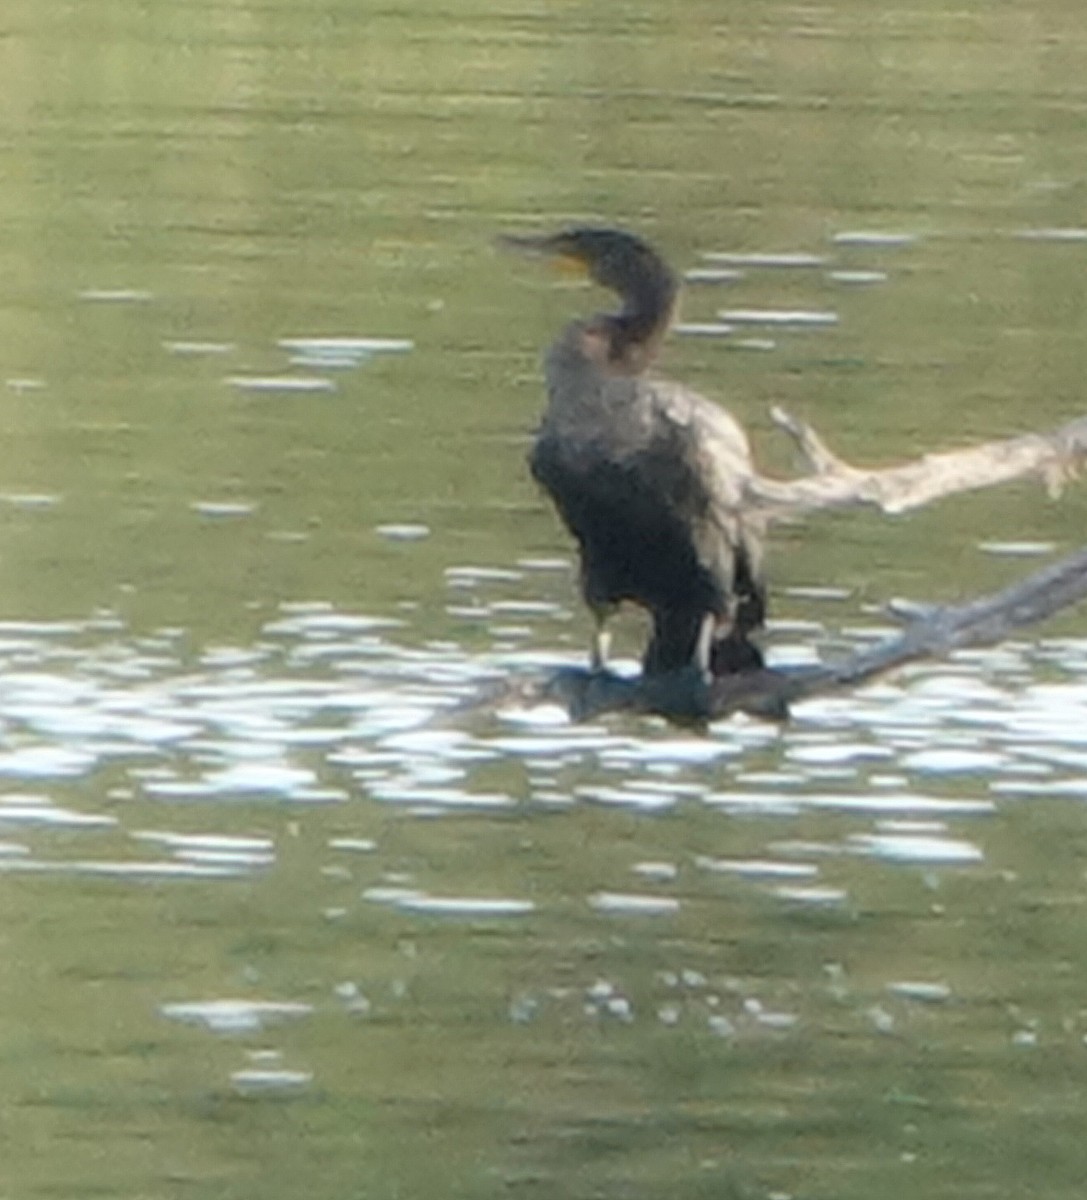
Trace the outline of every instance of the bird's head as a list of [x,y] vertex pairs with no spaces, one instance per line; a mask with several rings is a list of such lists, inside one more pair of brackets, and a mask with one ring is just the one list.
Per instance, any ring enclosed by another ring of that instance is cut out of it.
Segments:
[[623,230],[607,227],[582,226],[542,235],[508,235],[500,239],[502,245],[531,255],[553,259],[562,269],[570,269],[617,294],[623,303],[620,312],[609,319],[613,336],[612,357],[618,360],[635,348],[652,352],[671,320],[677,304],[679,280],[663,258],[642,238]]
[[502,245],[531,255],[551,258],[561,267],[586,276],[596,283],[624,297],[650,279],[660,282],[667,280],[675,287],[674,276],[661,256],[643,239],[626,231],[609,227],[579,226],[544,235],[506,235],[499,240]]

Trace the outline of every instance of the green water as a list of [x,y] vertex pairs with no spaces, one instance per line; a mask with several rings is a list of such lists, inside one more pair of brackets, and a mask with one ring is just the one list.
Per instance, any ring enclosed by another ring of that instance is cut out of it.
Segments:
[[[706,251],[805,251],[888,277],[867,287],[838,284],[820,270],[755,272],[730,287],[689,289],[687,320],[737,306],[835,309],[834,329],[775,333],[767,350],[693,339],[671,343],[666,370],[730,404],[750,427],[762,462],[784,474],[794,466],[766,416],[776,402],[813,421],[843,456],[870,463],[1054,424],[1083,410],[1086,241],[1045,231],[1083,231],[1087,36],[1077,4],[958,3],[484,2],[8,0],[0,32],[0,619],[118,623],[6,656],[8,667],[81,681],[127,664],[127,647],[167,629],[178,679],[216,651],[261,647],[286,602],[395,619],[402,653],[484,655],[498,645],[575,655],[587,635],[568,571],[530,573],[507,590],[515,601],[549,601],[556,615],[505,636],[450,610],[447,568],[569,555],[567,540],[526,476],[523,452],[539,406],[538,349],[569,314],[597,299],[493,250],[494,233],[591,219],[636,227],[689,267]],[[852,777],[803,754],[869,727],[834,713],[800,717],[793,731],[740,733],[720,761],[661,768],[669,734],[637,723],[553,766],[499,750],[469,772],[473,790],[513,796],[510,810],[420,821],[353,781],[347,803],[296,808],[251,800],[191,806],[141,792],[137,758],[4,783],[120,822],[114,832],[10,834],[53,860],[125,857],[138,829],[262,836],[276,843],[275,870],[216,884],[0,875],[0,1197],[378,1197],[1080,1197],[1084,1175],[1084,814],[1074,786],[1085,763],[1074,732],[1062,736],[1067,794],[1000,793],[995,766],[920,780],[902,743]],[[985,540],[1079,545],[1087,501],[1081,488],[1054,504],[1027,485],[950,501],[904,520],[840,514],[776,532],[769,561],[778,616],[837,629],[881,620],[870,606],[895,595],[951,600],[999,585],[1025,564],[979,551]],[[683,804],[655,818],[601,805],[549,806],[542,792],[658,780],[742,792],[801,763],[809,791],[918,790],[997,806],[949,830],[984,851],[977,866],[876,865],[848,854],[812,860],[847,903],[793,906],[696,865],[698,855],[767,858],[788,840],[835,845],[873,829],[873,818],[839,809],[741,816]],[[527,897],[538,905],[527,920],[441,922],[358,899],[403,877],[442,894]],[[231,1039],[163,1019],[163,1003],[237,996],[306,1001],[312,1016]],[[336,336],[411,339],[415,349],[332,372],[290,366],[280,338]],[[675,916],[608,918],[585,903],[597,891],[652,891],[632,866],[677,863]],[[1013,709],[1019,688],[1081,678],[1057,648],[1046,657],[963,668]],[[240,1097],[229,1080],[265,1047],[313,1078],[296,1096]],[[334,392],[245,391],[231,379],[289,374],[333,378]],[[27,745],[27,705],[0,698],[0,751]],[[207,761],[208,731],[163,754],[181,777]],[[887,984],[917,980],[947,984],[947,1000],[903,1000]],[[855,231],[912,235],[902,247],[838,245],[834,236]],[[789,595],[791,586],[847,588],[838,609]],[[401,543],[375,531],[390,522],[425,525],[429,537]],[[332,852],[335,837],[373,838],[377,857]],[[872,749],[913,692],[884,699]],[[356,982],[372,1007],[351,1016],[336,988]],[[302,747],[297,758],[341,786],[335,764]],[[946,744],[985,743],[981,719]],[[206,503],[243,505],[237,516],[207,517]],[[1047,633],[1081,636],[1075,614]]]

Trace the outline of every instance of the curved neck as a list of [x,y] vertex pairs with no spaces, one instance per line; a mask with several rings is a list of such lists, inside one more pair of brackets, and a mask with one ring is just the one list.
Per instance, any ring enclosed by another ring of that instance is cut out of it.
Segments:
[[607,323],[610,334],[610,357],[613,362],[643,368],[654,356],[673,319],[678,302],[679,280],[665,263],[655,255],[646,255],[637,265],[637,269],[619,285],[613,285],[622,302],[619,312],[608,316]]

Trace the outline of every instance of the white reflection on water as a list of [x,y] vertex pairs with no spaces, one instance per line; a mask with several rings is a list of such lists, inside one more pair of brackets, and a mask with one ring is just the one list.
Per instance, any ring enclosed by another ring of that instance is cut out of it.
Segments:
[[588,898],[588,902],[591,908],[600,913],[615,916],[653,917],[670,916],[680,912],[680,900],[670,897],[638,893],[596,892]]
[[[390,903],[400,911],[427,916],[472,919],[506,918],[526,915],[535,911],[535,904],[527,900],[512,898],[466,897],[434,896],[429,894],[407,890],[397,895],[386,896],[384,902]],[[370,899],[377,898],[370,894]]]
[[[0,829],[18,827],[28,838],[0,856],[5,871],[108,874],[118,878],[224,878],[277,869],[276,847],[268,838],[149,831],[146,815],[130,829],[125,805],[144,800],[160,807],[282,805],[302,817],[313,806],[338,805],[350,822],[383,809],[404,818],[543,819],[545,813],[574,814],[588,806],[635,819],[693,812],[770,820],[779,831],[746,857],[693,856],[707,885],[712,875],[781,885],[777,894],[806,905],[841,902],[836,883],[804,889],[816,856],[881,868],[892,863],[953,870],[984,862],[984,832],[975,819],[989,815],[1002,796],[1087,795],[1087,641],[1063,639],[1007,645],[909,671],[851,695],[820,698],[800,705],[784,728],[743,719],[717,723],[707,737],[683,736],[655,721],[624,719],[574,727],[552,705],[453,715],[480,687],[511,673],[545,670],[556,660],[536,650],[473,656],[451,642],[414,646],[403,622],[314,604],[286,605],[251,645],[209,647],[195,658],[183,655],[177,629],[135,638],[108,612],[78,623],[0,623],[0,778],[34,781],[35,791],[0,792]],[[551,608],[502,595],[522,573],[467,565],[448,573],[456,587],[486,588],[488,607],[548,617]],[[833,838],[789,838],[790,823],[821,812],[851,825]],[[593,895],[597,912],[636,911],[610,879]],[[626,864],[650,884],[667,884],[683,862],[660,872],[644,857]],[[330,847],[380,853],[377,843],[348,829]],[[412,888],[400,911],[419,913],[438,901]],[[675,911],[676,898],[651,895],[645,911]],[[110,853],[93,854],[90,841],[110,833]],[[80,848],[48,837],[62,829],[76,834]],[[116,837],[130,840],[129,857],[117,851]],[[968,784],[949,794],[934,782]],[[163,858],[147,860],[146,847],[155,846]]]
[[961,865],[979,862],[983,859],[982,851],[975,845],[965,840],[906,834],[858,834],[851,837],[850,842],[858,853],[889,861],[930,865]]
[[810,878],[818,875],[818,869],[814,864],[787,862],[764,859],[717,859],[700,856],[694,861],[699,868],[711,872],[734,875],[741,878],[766,879],[781,879]]
[[183,834],[166,831],[136,830],[131,835],[137,840],[164,846],[184,861],[242,869],[273,866],[276,857],[274,843],[271,838],[198,834]]
[[903,998],[923,1003],[943,1003],[950,999],[952,995],[951,989],[945,984],[919,981],[896,981],[887,984],[887,990],[890,994]]
[[273,394],[278,393],[295,393],[332,392],[336,390],[336,383],[332,380],[318,376],[285,375],[281,376],[260,376],[237,375],[229,377],[226,382],[242,392]]
[[313,1011],[313,1006],[307,1003],[240,999],[219,999],[217,1000],[167,1003],[161,1005],[159,1011],[166,1018],[201,1027],[213,1032],[232,1034],[258,1031],[272,1023],[309,1016]]
[[287,1095],[305,1091],[313,1081],[313,1073],[302,1071],[257,1069],[255,1068],[232,1073],[231,1082],[234,1088],[240,1095],[249,1097]]
[[772,893],[780,899],[798,905],[825,908],[834,908],[844,905],[848,899],[847,890],[831,887],[782,885],[774,888]]
[[0,796],[0,827],[13,825],[22,826],[46,826],[63,829],[98,829],[117,825],[117,819],[111,815],[80,812],[54,804],[48,797],[17,793],[10,793]]
[[164,860],[55,860],[20,858],[0,859],[0,873],[17,874],[47,874],[149,882],[160,882],[172,880],[212,880],[237,878],[249,873],[248,865],[172,861]]

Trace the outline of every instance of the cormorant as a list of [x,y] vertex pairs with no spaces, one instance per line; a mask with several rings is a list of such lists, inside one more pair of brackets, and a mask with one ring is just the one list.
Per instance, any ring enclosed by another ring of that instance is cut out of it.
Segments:
[[748,636],[764,623],[765,599],[759,533],[744,516],[744,485],[755,472],[745,431],[726,410],[682,386],[648,373],[678,307],[679,279],[656,251],[636,235],[613,228],[576,227],[551,235],[505,237],[503,243],[526,252],[554,257],[576,266],[620,297],[620,310],[572,320],[546,353],[544,362],[548,404],[529,456],[532,474],[549,494],[580,548],[582,593],[596,623],[591,656],[594,669],[604,668],[608,643],[606,621],[624,600],[648,609],[654,628],[642,665],[648,675],[695,667],[706,677],[762,667],[762,655]]

